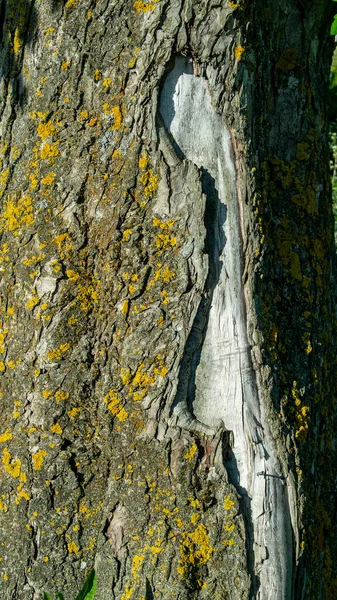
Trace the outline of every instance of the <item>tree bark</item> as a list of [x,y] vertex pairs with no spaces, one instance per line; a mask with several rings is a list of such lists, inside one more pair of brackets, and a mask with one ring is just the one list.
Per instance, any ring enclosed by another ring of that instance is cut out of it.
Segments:
[[212,0],[50,1],[1,1],[1,226],[0,441],[1,594],[5,600],[38,600],[44,591],[75,597],[88,571],[95,566],[98,578],[97,600],[161,599],[334,600],[337,594],[335,522],[336,459],[335,256],[325,102],[332,48],[330,37],[331,0],[219,3]]

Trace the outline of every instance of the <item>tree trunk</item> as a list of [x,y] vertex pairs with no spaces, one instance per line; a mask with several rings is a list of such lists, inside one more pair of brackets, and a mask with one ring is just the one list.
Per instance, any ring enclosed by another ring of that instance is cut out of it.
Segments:
[[336,457],[335,256],[329,173],[325,98],[332,48],[329,36],[332,1],[279,0],[219,3],[212,0],[67,0],[2,0],[0,15],[2,33],[0,223],[1,298],[0,365],[1,406],[0,437],[1,593],[5,600],[38,600],[45,591],[75,597],[88,571],[95,566],[98,578],[97,600],[185,599],[334,600],[337,596],[335,521]]

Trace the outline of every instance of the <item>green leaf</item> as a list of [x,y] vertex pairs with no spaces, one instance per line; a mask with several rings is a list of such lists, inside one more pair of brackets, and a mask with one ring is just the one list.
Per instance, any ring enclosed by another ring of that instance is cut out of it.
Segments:
[[83,587],[76,598],[76,600],[93,600],[96,592],[97,584],[97,580],[96,575],[94,570],[92,570],[88,575]]
[[48,593],[44,592],[44,600],[52,600],[52,598]]
[[[335,15],[333,23],[332,23],[330,31],[331,35],[337,35],[337,15]],[[337,1],[337,0],[333,0],[336,1]]]
[[63,594],[59,592],[56,594],[57,599],[60,600],[65,600]]

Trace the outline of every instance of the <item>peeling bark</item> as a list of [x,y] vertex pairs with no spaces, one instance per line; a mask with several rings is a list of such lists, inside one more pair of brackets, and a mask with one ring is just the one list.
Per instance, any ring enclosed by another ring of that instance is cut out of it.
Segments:
[[1,391],[0,446],[1,593],[5,600],[39,600],[43,590],[73,598],[93,565],[98,573],[97,600],[162,599],[332,600],[336,598],[335,483],[336,444],[335,265],[324,97],[332,48],[328,35],[331,0],[314,3],[286,0],[244,4],[178,0],[31,2],[2,2],[0,13],[2,79],[1,83],[0,265],[1,273],[0,387]]

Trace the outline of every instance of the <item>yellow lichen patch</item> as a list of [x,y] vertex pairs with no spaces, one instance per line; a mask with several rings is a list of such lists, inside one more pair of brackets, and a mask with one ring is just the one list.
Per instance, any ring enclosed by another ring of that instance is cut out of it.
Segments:
[[149,158],[145,152],[143,152],[139,159],[139,162],[138,162],[140,170],[145,170],[149,162]]
[[241,61],[243,53],[245,52],[245,48],[244,47],[239,45],[235,47],[234,52],[235,58],[239,61]]
[[151,168],[142,174],[140,178],[140,182],[143,184],[144,188],[144,193],[145,197],[149,198],[153,197],[158,187],[158,184],[159,180],[158,175],[154,174]]
[[122,368],[121,371],[120,375],[123,385],[125,385],[129,384],[132,378],[130,368]]
[[72,249],[72,245],[70,241],[70,237],[68,233],[64,233],[57,236],[53,239],[53,242],[57,247],[60,253],[63,253],[68,251]]
[[28,227],[34,222],[33,207],[33,202],[31,197],[27,195],[17,199],[13,197],[5,201],[3,213],[1,217],[2,224],[2,229],[15,232],[23,227]]
[[129,301],[127,298],[123,303],[121,309],[122,314],[127,314],[129,309]]
[[145,2],[142,0],[136,0],[133,5],[134,9],[138,12],[147,12],[155,9],[157,4],[158,0],[153,0],[150,2]]
[[72,346],[68,343],[64,343],[66,344],[62,344],[57,348],[52,349],[54,350],[48,350],[47,352],[47,356],[49,360],[55,360],[53,359],[59,360],[71,347]]
[[122,241],[128,241],[132,233],[132,229],[127,229],[125,230],[124,230],[123,234]]
[[29,501],[31,497],[29,493],[25,490],[23,488],[23,484],[20,484],[17,488],[17,495],[15,501],[16,504],[19,505],[22,498],[23,500]]
[[54,182],[56,174],[55,172],[51,172],[46,175],[46,176],[42,178],[41,183],[45,185],[50,185]]
[[235,504],[235,503],[231,497],[230,495],[226,495],[224,499],[224,509],[228,511],[232,509]]
[[45,457],[47,456],[47,452],[45,450],[41,449],[32,455],[32,459],[33,467],[36,470],[41,470],[44,462]]
[[75,407],[68,411],[67,412],[68,416],[72,417],[70,418],[75,418],[77,415],[81,413],[81,408],[77,407]]
[[76,299],[80,302],[80,310],[87,311],[93,309],[98,302],[99,298],[100,284],[100,280],[96,279],[93,276],[90,283],[80,284],[78,287]]
[[113,129],[118,130],[122,130],[123,117],[122,114],[120,106],[116,106],[112,107],[111,111],[111,115],[112,113],[114,117],[114,122],[112,128]]
[[42,394],[43,398],[47,399],[51,397],[53,394],[54,393],[50,390],[46,390],[48,389],[44,390],[43,389]]
[[18,458],[13,460],[9,451],[8,448],[4,448],[3,452],[2,461],[3,464],[6,472],[14,478],[20,478],[21,472],[21,460]]
[[67,546],[68,548],[68,552],[71,553],[77,553],[79,551],[79,547],[74,541],[70,541]]
[[[211,545],[207,530],[204,524],[200,524],[193,532],[182,532],[182,540],[180,544],[180,554],[179,563],[177,569],[181,579],[185,579],[189,576],[190,572],[207,563],[211,559],[214,549]],[[198,581],[199,588],[203,586]]]
[[112,82],[111,78],[109,77],[107,77],[103,80],[102,85],[105,90],[107,90],[109,88]]
[[309,427],[310,415],[310,407],[303,404],[301,393],[298,388],[297,381],[293,381],[293,386],[291,391],[293,399],[295,400],[295,411],[297,423],[298,427],[295,432],[295,437],[301,440],[305,440],[308,432]]
[[128,65],[130,67],[128,68],[133,68],[135,65],[138,55],[140,51],[140,48],[137,47],[134,49],[133,56],[130,60]]
[[48,121],[47,123],[40,123],[37,127],[37,132],[39,137],[44,141],[48,138],[53,136],[56,132],[57,130],[55,126],[53,125],[52,121]]
[[8,507],[3,500],[0,500],[0,511],[2,512],[6,512],[4,513],[8,512]]
[[163,290],[159,293],[161,293],[162,299],[163,304],[168,304],[169,300],[169,296],[166,290]]
[[131,573],[133,578],[137,577],[138,574],[144,561],[145,557],[144,555],[135,555],[133,558],[132,562]]
[[162,280],[163,282],[168,283],[174,279],[175,279],[176,275],[177,274],[173,271],[168,268],[170,267],[166,267],[164,268],[160,268],[156,271],[155,276],[155,278],[158,282],[158,280]]
[[128,419],[128,414],[122,405],[120,400],[116,392],[111,389],[104,397],[104,401],[107,405],[108,410],[115,416],[117,417],[120,422],[124,422]]
[[53,163],[55,159],[60,153],[58,147],[58,143],[60,142],[57,142],[50,144],[46,142],[41,146],[40,152],[40,156],[42,160],[49,159],[49,163]]
[[53,433],[55,433],[61,435],[63,431],[61,427],[58,423],[56,423],[50,427],[50,431]]
[[74,7],[78,2],[78,0],[68,0],[65,5],[66,8],[68,9]]
[[196,513],[194,513],[192,514],[190,519],[193,525],[197,525],[201,518],[200,514]]
[[187,460],[192,460],[194,457],[197,451],[197,445],[194,443],[193,443],[190,449],[185,453],[184,458]]
[[11,432],[7,429],[4,433],[0,435],[0,443],[4,443],[13,439],[13,436]]
[[66,271],[66,274],[69,279],[74,282],[78,280],[80,277],[80,275],[74,271],[69,269],[69,270]]
[[67,70],[69,67],[69,62],[67,61],[65,61],[61,63],[61,69],[63,70]]
[[122,600],[130,600],[131,596],[132,597],[134,590],[134,586],[132,586],[128,583],[126,586],[126,589],[124,593],[122,594],[121,599]]
[[22,43],[22,42],[19,30],[17,27],[15,30],[13,44],[13,51],[16,56],[19,54]]
[[228,4],[233,10],[237,9],[239,6],[240,5],[231,1],[229,1]]
[[27,310],[31,310],[39,303],[39,299],[36,293],[28,300],[28,301],[25,306]]
[[57,403],[68,399],[70,395],[69,392],[60,391],[56,391],[58,392],[55,392],[55,396],[54,396]]

